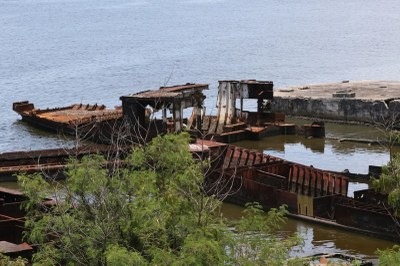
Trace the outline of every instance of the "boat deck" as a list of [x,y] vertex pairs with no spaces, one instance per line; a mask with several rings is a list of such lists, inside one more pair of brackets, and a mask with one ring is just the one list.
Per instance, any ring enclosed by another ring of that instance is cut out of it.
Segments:
[[67,124],[76,122],[83,123],[94,121],[100,121],[112,119],[117,119],[122,117],[122,109],[108,109],[103,105],[91,105],[75,104],[70,106],[61,108],[47,109],[43,110],[35,109],[27,111],[23,111],[21,114],[32,116],[35,116],[39,118],[59,123]]

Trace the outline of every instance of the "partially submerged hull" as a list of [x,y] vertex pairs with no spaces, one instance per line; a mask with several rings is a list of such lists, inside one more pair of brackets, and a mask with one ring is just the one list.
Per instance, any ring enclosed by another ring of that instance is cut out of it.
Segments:
[[13,110],[21,116],[23,121],[25,121],[34,126],[59,133],[64,134],[84,136],[88,136],[95,139],[100,138],[101,134],[105,134],[106,130],[113,127],[113,125],[122,118],[122,108],[108,109],[103,105],[75,104],[69,106],[63,107],[43,109],[36,109],[33,104],[27,101],[13,103]]
[[[208,181],[213,188],[218,183],[217,188],[209,193],[214,194],[219,193],[226,196],[225,200],[235,204],[244,205],[248,202],[259,202],[265,209],[276,208],[282,205],[286,205],[291,217],[306,220],[312,222],[369,235],[394,241],[400,241],[400,223],[392,208],[387,207],[387,195],[377,193],[371,189],[355,191],[354,198],[347,195],[349,182],[348,178],[344,175],[299,164],[261,153],[229,145],[224,148],[223,162],[220,162],[214,173],[209,176]],[[228,187],[230,191],[224,191]]]
[[[242,205],[248,202],[259,202],[266,210],[286,205],[289,212],[289,216],[342,229],[365,234],[394,241],[400,241],[400,231],[398,218],[394,215],[393,210],[387,207],[387,197],[369,190],[356,191],[353,198],[347,196],[349,183],[348,178],[340,174],[303,165],[288,161],[259,152],[221,143],[205,140],[197,140],[197,142],[189,145],[191,152],[195,153],[197,158],[210,157],[211,168],[206,178],[206,186],[208,193],[221,196],[222,200]],[[27,153],[17,152],[0,155],[0,169],[7,170],[7,166],[12,168],[15,172],[28,170],[42,172],[45,167],[55,165],[58,171],[64,171],[66,161],[69,155],[74,154],[80,156],[92,153],[105,152],[109,155],[109,150],[105,147],[78,151],[70,150],[52,150],[32,151]]]
[[81,158],[84,156],[92,154],[102,154],[111,160],[117,154],[125,154],[126,151],[122,149],[117,150],[108,145],[95,145],[91,146],[83,146],[79,148],[61,148],[30,151],[21,151],[0,153],[0,181],[16,181],[17,175],[22,174],[42,173],[46,177],[50,179],[60,179],[65,178],[64,172],[66,168],[70,158]]

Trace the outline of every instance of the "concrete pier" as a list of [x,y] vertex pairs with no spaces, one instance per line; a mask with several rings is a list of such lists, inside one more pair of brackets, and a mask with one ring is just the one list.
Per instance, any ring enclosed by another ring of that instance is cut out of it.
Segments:
[[400,117],[400,81],[345,81],[322,84],[312,84],[300,86],[293,86],[274,90],[274,101],[272,105],[273,111],[286,113],[287,115],[308,117],[314,119],[331,120],[337,120],[345,122],[379,123],[387,119],[398,120]]

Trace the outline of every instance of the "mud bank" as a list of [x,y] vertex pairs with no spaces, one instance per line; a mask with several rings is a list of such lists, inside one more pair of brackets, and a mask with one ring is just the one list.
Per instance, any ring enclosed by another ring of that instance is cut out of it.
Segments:
[[341,81],[343,82],[320,84],[315,84],[277,89],[274,92],[274,102],[272,106],[274,112],[282,112],[292,116],[299,116],[327,120],[333,120],[345,122],[379,123],[385,120],[394,119],[399,116],[400,106],[400,82],[392,81]]

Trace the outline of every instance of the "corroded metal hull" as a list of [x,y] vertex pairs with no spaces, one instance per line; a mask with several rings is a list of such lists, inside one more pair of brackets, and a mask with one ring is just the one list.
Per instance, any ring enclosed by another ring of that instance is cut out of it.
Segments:
[[108,145],[94,145],[90,146],[83,146],[79,148],[66,148],[50,149],[31,151],[21,151],[0,153],[0,181],[16,181],[16,175],[25,173],[30,174],[39,172],[45,175],[45,177],[52,179],[60,179],[64,178],[64,171],[69,160],[69,158],[81,158],[86,155],[93,154],[102,154],[109,158],[113,158],[117,154],[124,154],[125,150],[123,149],[117,150]]
[[[189,147],[198,159],[201,155],[210,156],[211,168],[205,182],[208,194],[218,194],[223,200],[242,205],[248,202],[258,202],[266,209],[275,208],[284,204],[288,208],[289,216],[342,229],[361,233],[394,241],[400,241],[398,220],[391,209],[387,207],[387,195],[377,194],[371,190],[356,191],[353,199],[347,196],[349,183],[348,178],[343,175],[288,161],[259,152],[231,145],[205,140],[198,140]],[[0,154],[0,169],[4,170],[7,166],[15,171],[42,171],[45,167],[53,165],[63,170],[68,156],[75,153],[81,156],[92,153],[98,153],[100,149],[89,149],[84,151],[49,150]],[[4,210],[4,205],[0,205],[0,213],[4,218],[16,216],[12,212],[19,211],[19,206],[15,205],[17,209],[13,209],[11,205]],[[103,152],[109,153],[105,145]]]
[[99,140],[105,143],[111,132],[112,128],[114,128],[116,123],[122,119],[122,108],[108,109],[103,105],[75,104],[65,107],[42,109],[36,109],[33,104],[27,101],[13,103],[13,110],[19,114],[23,120],[36,127],[56,132],[60,134],[65,134],[83,137],[87,137],[94,140]]
[[0,188],[0,248],[2,252],[6,255],[14,258],[20,256],[27,258],[31,257],[33,249],[29,244],[22,242],[23,236],[24,224],[24,220],[25,213],[21,210],[21,206],[22,202],[26,200],[26,197],[22,195],[22,193],[18,191],[1,187]]
[[[348,178],[341,174],[295,163],[261,153],[242,148],[228,145],[224,151],[224,156],[219,168],[207,179],[211,185],[220,184],[217,188],[209,193],[220,193],[227,196],[224,200],[244,206],[247,202],[259,202],[265,209],[276,208],[284,204],[288,207],[289,215],[292,217],[369,235],[394,241],[400,241],[400,225],[399,220],[387,203],[387,195],[377,193],[370,189],[354,192],[354,198],[347,195],[349,182]],[[223,190],[228,187],[230,191]]]

